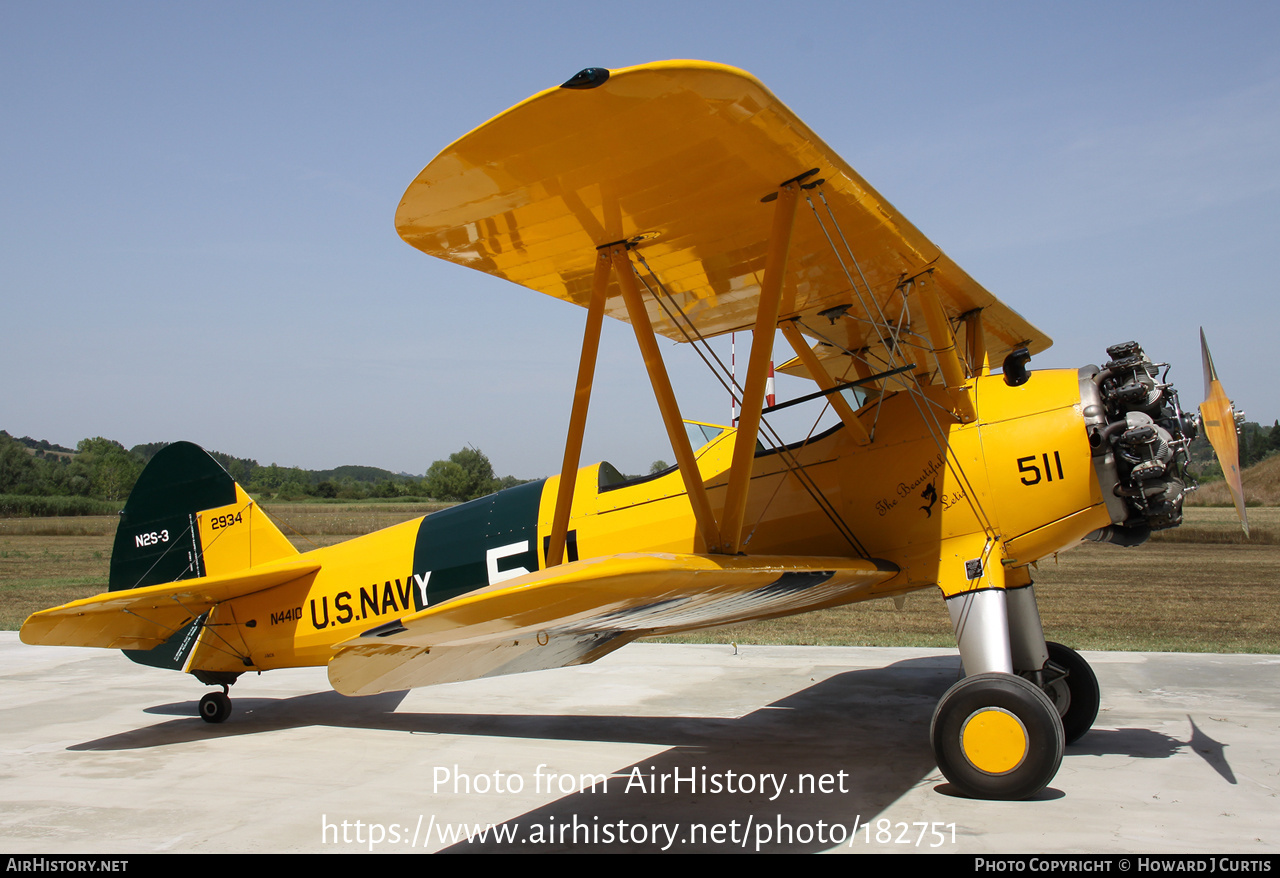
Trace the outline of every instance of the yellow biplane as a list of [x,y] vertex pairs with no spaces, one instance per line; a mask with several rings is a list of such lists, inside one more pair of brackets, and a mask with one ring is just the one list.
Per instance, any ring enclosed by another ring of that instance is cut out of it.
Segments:
[[[300,554],[224,470],[194,444],[168,445],[143,472],[121,516],[106,594],[33,614],[21,629],[26,643],[121,648],[139,662],[183,670],[220,690],[202,698],[201,716],[219,723],[232,711],[226,688],[243,672],[325,665],[335,690],[356,695],[591,662],[639,637],[778,616],[937,587],[949,608],[966,673],[937,705],[930,736],[942,773],[968,796],[1029,797],[1052,780],[1068,744],[1089,730],[1100,704],[1096,678],[1080,655],[1043,637],[1029,565],[1085,538],[1133,545],[1181,520],[1188,446],[1200,425],[1139,344],[1115,345],[1105,366],[1031,372],[1027,362],[1051,341],[952,262],[751,75],[725,65],[675,60],[617,70],[590,68],[504,112],[444,149],[410,184],[395,215],[399,235],[417,249],[588,309],[562,469],[554,476],[334,546]],[[603,317],[631,324],[678,465],[645,478],[627,479],[607,463],[579,467]],[[685,422],[671,388],[657,337],[698,347],[742,407],[736,429]],[[781,368],[816,382],[811,404],[832,407],[839,422],[802,442],[784,443],[770,428],[764,386],[779,330],[795,356]],[[1237,490],[1234,416],[1204,349],[1209,395],[1202,419]],[[733,331],[753,333],[743,386],[723,370],[706,340]]]

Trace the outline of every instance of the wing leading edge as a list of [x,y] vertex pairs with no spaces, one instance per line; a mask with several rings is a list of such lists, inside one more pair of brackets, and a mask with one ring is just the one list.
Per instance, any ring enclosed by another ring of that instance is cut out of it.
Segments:
[[872,596],[872,588],[896,575],[899,568],[887,562],[855,558],[680,555],[635,553],[578,561],[524,576],[427,609],[338,644],[329,668],[330,683],[346,695],[362,695],[495,675],[589,663],[641,636],[772,617],[849,603]]
[[[993,364],[1019,346],[1036,353],[1051,345],[1049,338],[983,288],[932,243],[754,77],[736,68],[704,62],[669,61],[612,71],[597,88],[550,88],[501,114],[449,146],[424,169],[406,191],[396,215],[397,230],[414,248],[585,307],[589,300],[597,247],[628,240],[670,295],[670,301],[705,337],[750,327],[754,319],[770,232],[771,204],[761,202],[782,183],[814,170],[804,181],[823,181],[797,219],[779,318],[826,326],[818,312],[847,308],[840,344],[850,350],[883,344],[889,326],[909,324],[906,340],[931,349],[928,330],[909,301],[911,280],[927,274],[936,287],[945,315],[953,321],[980,313],[986,351]],[[686,336],[652,297],[646,304],[656,331],[680,342]],[[629,320],[620,297],[613,294],[605,307],[609,316]]]

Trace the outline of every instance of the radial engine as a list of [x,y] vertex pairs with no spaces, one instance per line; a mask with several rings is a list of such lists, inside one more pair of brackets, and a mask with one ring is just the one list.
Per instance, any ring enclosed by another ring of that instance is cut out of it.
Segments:
[[1110,360],[1103,367],[1087,366],[1080,370],[1080,390],[1094,465],[1113,524],[1088,535],[1089,539],[1133,547],[1145,541],[1154,530],[1177,527],[1181,522],[1184,495],[1197,487],[1187,470],[1189,446],[1198,434],[1199,416],[1182,411],[1175,387],[1166,381],[1168,365],[1153,363],[1136,341],[1107,347]]

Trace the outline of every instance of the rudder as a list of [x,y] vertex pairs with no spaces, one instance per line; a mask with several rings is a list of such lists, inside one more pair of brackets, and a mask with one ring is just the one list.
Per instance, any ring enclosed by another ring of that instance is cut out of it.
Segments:
[[297,554],[297,550],[234,480],[205,450],[190,442],[179,442],[170,444],[156,454],[140,476],[123,509],[116,534],[110,566],[109,590],[115,591],[204,576],[223,574]]
[[[193,442],[171,443],[155,455],[140,476],[121,513],[110,564],[109,591],[117,591],[205,576],[225,574],[299,554],[279,529],[215,459]],[[124,650],[132,660],[162,667],[181,668],[204,620],[204,615],[173,633],[168,642],[148,651]]]

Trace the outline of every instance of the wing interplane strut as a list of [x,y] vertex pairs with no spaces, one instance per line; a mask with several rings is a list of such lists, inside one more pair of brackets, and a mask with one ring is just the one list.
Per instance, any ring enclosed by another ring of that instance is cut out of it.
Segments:
[[769,365],[781,307],[784,281],[798,204],[800,183],[797,178],[781,185],[774,200],[774,215],[766,253],[764,273],[757,304],[747,374],[740,411],[738,439],[734,447],[724,512],[726,532],[719,550],[729,554],[737,554],[741,548],[741,533],[752,472],[756,441],[764,402]]
[[[868,553],[835,505],[826,495],[819,484],[810,476],[795,455],[795,450],[802,450],[807,444],[825,412],[825,408],[819,414],[805,439],[795,446],[789,446],[764,415],[782,406],[776,406],[768,409],[763,409],[760,424],[763,435],[768,439],[771,451],[776,452],[787,472],[795,477],[803,490],[808,494],[825,516],[860,557],[869,557]],[[724,388],[737,400],[741,400],[742,388],[704,338],[698,335],[694,350],[699,350],[704,362]],[[716,361],[719,371],[714,368],[701,353],[700,347],[705,347],[708,355]],[[761,509],[758,520],[763,518],[770,504],[766,502]],[[743,547],[749,544],[754,528],[743,541]],[[844,400],[837,395],[832,395],[827,402]],[[770,498],[776,496],[780,480]],[[861,424],[855,418],[856,429],[861,429]]]
[[697,466],[637,281],[697,351],[712,373],[725,384],[700,347],[707,343],[693,322],[674,301],[668,305],[669,292],[640,253],[636,256],[659,289],[656,293],[629,257],[636,242],[619,242],[599,248],[561,474],[546,557],[548,567],[562,563],[593,378],[608,284],[615,277],[626,306],[704,543],[712,551],[738,555],[745,546],[743,520],[758,436],[763,431],[781,452],[782,461],[853,548],[864,558],[867,554],[838,511],[763,418],[765,386],[774,333],[779,326],[783,282],[800,187],[799,178],[781,184],[773,200],[775,219],[765,270],[765,286],[773,289],[758,308],[746,385],[740,388],[732,378],[732,392],[743,404],[725,504],[719,522],[713,514]]
[[[669,319],[679,330],[723,388],[741,405],[745,390],[710,346],[693,321],[683,312],[657,274],[640,252],[635,250],[636,259],[648,273],[658,291],[654,291],[645,278],[637,272],[637,277]],[[765,411],[762,407],[759,429],[768,439],[789,472],[796,477],[802,487],[860,557],[869,557],[868,553],[833,503],[827,498],[821,488],[807,473],[778,433],[763,416]],[[786,334],[788,322],[775,321],[775,326]],[[859,421],[851,419],[856,430],[863,430]],[[812,430],[799,447],[803,448],[812,434]],[[738,548],[744,548],[749,541],[749,535]],[[808,184],[805,188],[811,188],[814,184]],[[802,341],[801,346],[808,350]]]

